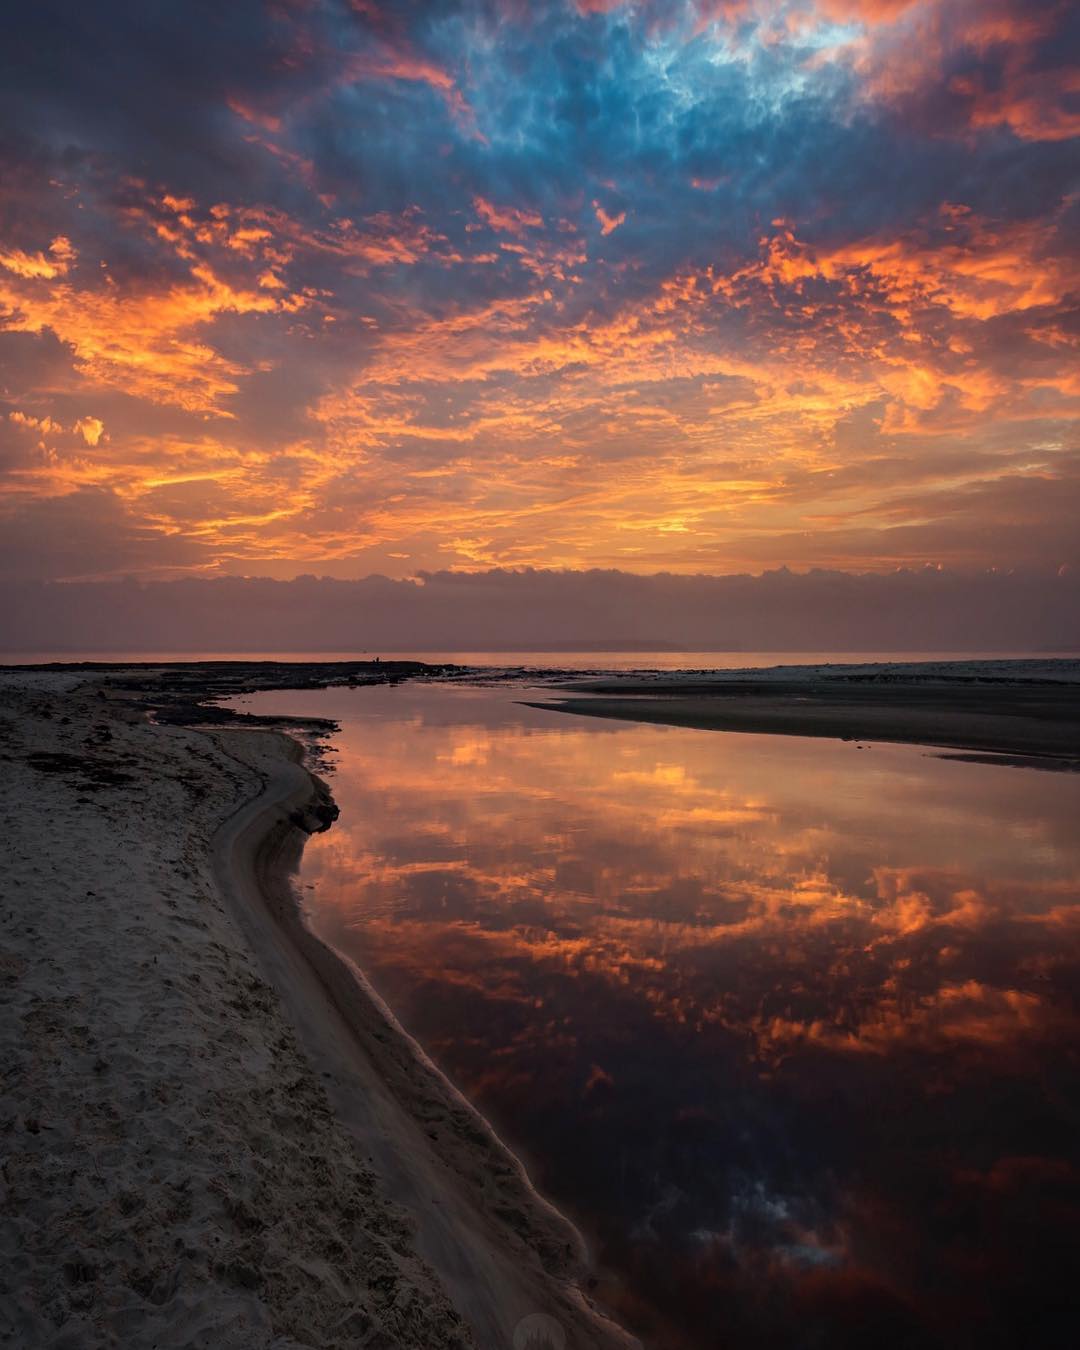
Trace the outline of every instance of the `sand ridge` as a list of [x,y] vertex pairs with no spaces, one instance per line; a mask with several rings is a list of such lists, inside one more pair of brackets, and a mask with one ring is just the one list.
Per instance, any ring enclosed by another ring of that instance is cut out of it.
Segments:
[[664,672],[646,677],[636,673],[549,684],[550,698],[531,704],[552,711],[724,731],[825,737],[859,742],[888,741],[925,745],[954,756],[1061,771],[1080,769],[1080,661],[1042,659],[849,666],[788,667],[762,671]]
[[[553,1318],[568,1347],[592,1350],[631,1350],[638,1341],[605,1317],[580,1291],[588,1272],[585,1245],[574,1227],[533,1189],[520,1163],[403,1029],[354,964],[324,943],[306,924],[297,892],[290,882],[307,831],[325,827],[334,814],[326,787],[299,762],[299,748],[291,736],[240,729],[215,730],[212,737],[223,749],[263,775],[264,791],[223,824],[214,842],[222,892],[231,899],[236,917],[295,1025],[309,1057],[324,1079],[336,1115],[350,1132],[360,1153],[371,1160],[383,1189],[411,1216],[418,1252],[433,1266],[482,1347],[519,1349],[522,1325],[535,1316]],[[528,1350],[552,1350],[527,1341]]]

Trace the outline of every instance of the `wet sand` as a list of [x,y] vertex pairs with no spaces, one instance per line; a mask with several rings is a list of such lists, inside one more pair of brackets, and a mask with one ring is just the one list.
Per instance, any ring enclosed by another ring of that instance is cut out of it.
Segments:
[[1080,769],[1080,683],[1076,683],[1076,661],[1040,662],[1045,673],[1029,677],[1013,663],[983,663],[922,671],[916,666],[845,671],[843,667],[723,676],[677,675],[646,679],[632,677],[564,682],[550,698],[533,705],[561,712],[728,731],[840,738],[861,743],[876,741],[915,743],[1007,764],[1031,764],[1048,769]]
[[22,1346],[253,1346],[510,1347],[522,1317],[552,1317],[571,1345],[603,1349],[634,1344],[582,1297],[587,1260],[576,1231],[533,1191],[519,1163],[398,1027],[356,970],[309,933],[289,879],[308,834],[334,818],[326,790],[304,768],[298,743],[277,731],[234,724],[182,725],[199,710],[165,699],[175,724],[147,720],[161,689],[153,679],[21,670],[0,674],[1,824],[11,847],[0,924],[0,974],[6,1007],[0,1041],[4,1067],[0,1104],[5,1159],[0,1196],[0,1337]]

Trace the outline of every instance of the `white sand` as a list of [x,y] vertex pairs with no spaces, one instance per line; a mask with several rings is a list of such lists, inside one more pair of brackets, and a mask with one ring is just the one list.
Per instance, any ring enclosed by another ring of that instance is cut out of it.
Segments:
[[97,684],[29,673],[0,675],[0,824],[6,844],[0,913],[0,1343],[21,1346],[394,1347],[511,1349],[518,1320],[535,1312],[556,1318],[571,1350],[631,1343],[589,1309],[571,1282],[580,1262],[574,1231],[533,1195],[516,1164],[377,1009],[348,969],[296,925],[279,875],[303,837],[287,816],[311,805],[311,779],[289,759],[294,743],[274,734],[153,727]]

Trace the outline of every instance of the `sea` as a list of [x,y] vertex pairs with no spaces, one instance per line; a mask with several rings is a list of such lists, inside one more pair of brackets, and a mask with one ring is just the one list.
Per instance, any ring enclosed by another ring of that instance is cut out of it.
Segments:
[[0,665],[94,662],[158,664],[201,661],[339,662],[343,661],[400,660],[485,667],[584,670],[722,670],[753,669],[792,665],[834,665],[880,663],[963,661],[1077,657],[1078,651],[1043,652],[995,651],[757,651],[554,650],[470,651],[428,650],[397,651],[375,649],[348,651],[163,651],[129,650],[122,651],[62,650],[0,653]]
[[[928,747],[710,731],[573,715],[526,705],[545,696],[526,681],[510,685],[418,682],[368,688],[265,692],[236,702],[242,710],[335,719],[325,772],[342,815],[306,845],[298,883],[309,924],[361,967],[401,1022],[524,1159],[537,1186],[582,1228],[598,1263],[600,1297],[655,1350],[1058,1346],[1070,1343],[1080,1312],[1075,1256],[1080,1200],[1080,775],[952,759]],[[624,653],[625,666],[807,663],[898,659],[896,653]],[[506,653],[429,653],[475,664],[505,664]],[[514,662],[547,666],[554,654],[537,652]],[[581,652],[582,668],[616,660]]]

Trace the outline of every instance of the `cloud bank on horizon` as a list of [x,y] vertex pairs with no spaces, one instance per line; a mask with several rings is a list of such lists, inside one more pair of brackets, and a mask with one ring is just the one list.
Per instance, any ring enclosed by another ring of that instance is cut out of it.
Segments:
[[775,567],[1017,569],[1054,573],[1078,564],[1080,359],[1080,10],[1066,0],[284,0],[76,6],[41,0],[8,15],[0,85],[0,573],[13,578],[321,573],[342,577],[523,566],[699,573]]

